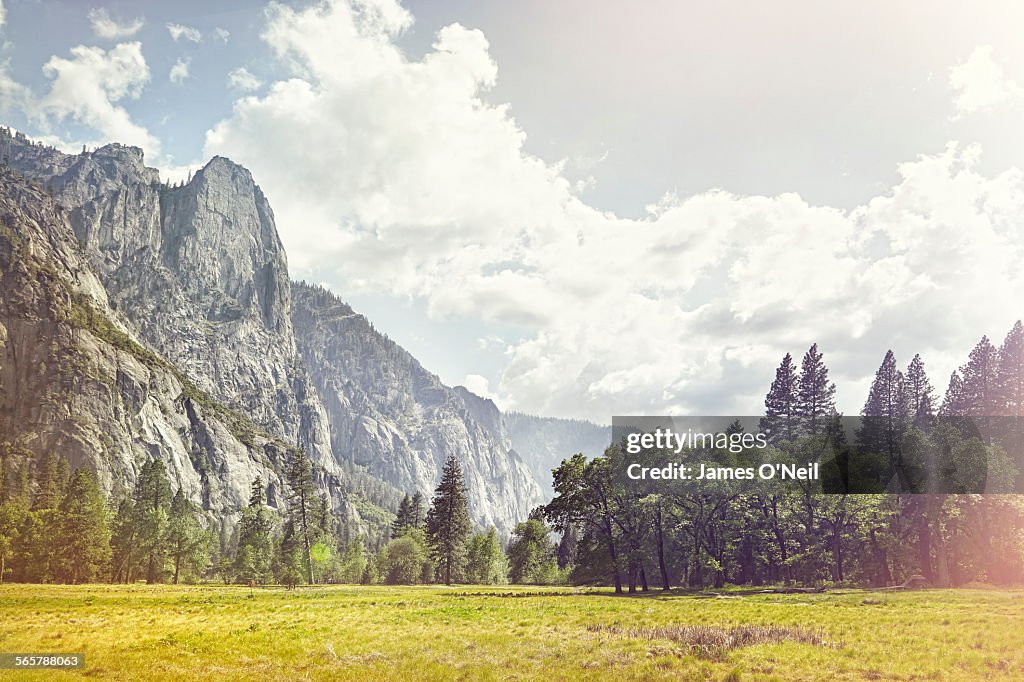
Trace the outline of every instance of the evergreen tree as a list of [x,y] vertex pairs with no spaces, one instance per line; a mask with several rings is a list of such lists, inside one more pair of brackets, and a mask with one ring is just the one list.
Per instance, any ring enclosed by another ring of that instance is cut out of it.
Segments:
[[1017,321],[1006,337],[998,352],[998,363],[996,375],[999,414],[1014,417],[1024,417],[1024,326],[1021,321]]
[[468,509],[467,490],[460,465],[454,456],[449,456],[442,470],[441,478],[426,517],[426,531],[427,541],[433,556],[438,563],[438,569],[445,584],[450,584],[461,575],[465,562],[465,546],[470,530],[470,519]]
[[411,510],[410,505],[411,501],[409,495],[405,494],[399,506],[395,521],[392,524],[391,539],[396,538],[402,535],[405,529],[411,526]]
[[557,560],[559,569],[571,569],[576,563],[576,559],[578,543],[578,530],[575,524],[567,524],[563,532],[557,548]]
[[166,553],[165,536],[169,519],[172,496],[165,466],[162,460],[154,459],[144,464],[136,484],[133,501],[135,541],[140,559],[145,562],[147,583],[152,584],[162,580],[165,567]]
[[760,421],[760,430],[773,445],[783,441],[793,441],[796,437],[799,426],[797,410],[798,394],[798,381],[795,366],[791,355],[787,353],[776,371],[776,375],[765,401],[766,414]]
[[823,357],[815,342],[803,357],[798,383],[796,411],[803,434],[814,436],[824,431],[831,417],[836,413],[834,400],[835,384],[829,381],[828,370],[823,361]]
[[66,494],[60,505],[61,546],[57,563],[61,579],[70,584],[95,581],[106,573],[110,559],[110,531],[108,523],[108,511],[106,501],[93,474],[79,468],[71,476]]
[[967,364],[960,369],[963,379],[963,399],[966,410],[966,416],[987,417],[1000,414],[997,386],[997,352],[987,336],[983,336],[971,352]]
[[316,492],[313,481],[311,463],[303,450],[294,450],[287,472],[289,491],[290,513],[293,520],[293,530],[302,541],[306,563],[306,572],[310,585],[315,583],[313,568],[312,546],[314,531],[314,506],[316,499]]
[[906,395],[910,420],[912,425],[918,428],[924,428],[931,422],[934,416],[934,390],[927,376],[924,365],[920,355],[915,355],[908,367],[906,374]]
[[204,528],[198,518],[199,511],[185,495],[183,488],[179,488],[171,503],[165,539],[168,554],[173,564],[173,584],[178,584],[182,569],[193,571],[202,569],[209,563],[212,537]]
[[32,510],[56,509],[62,500],[70,475],[68,461],[51,453],[47,453],[38,460],[34,477],[35,491],[32,503]]
[[29,512],[23,504],[13,501],[0,502],[0,584],[3,584],[8,568],[9,559],[12,555],[22,527]]
[[951,375],[940,409],[940,415],[944,417],[963,416],[967,414],[968,407],[965,396],[963,382],[958,371],[953,371]]
[[422,526],[425,520],[424,499],[423,495],[417,490],[413,495],[410,501],[409,516],[409,520],[412,527],[418,528]]
[[136,541],[137,531],[134,501],[131,497],[127,497],[120,502],[112,524],[111,535],[112,563],[111,577],[114,582],[121,582],[128,583],[132,581],[135,563],[138,559],[136,552]]
[[874,452],[887,455],[891,464],[895,463],[899,447],[908,425],[908,402],[905,381],[902,373],[898,370],[894,354],[890,349],[886,354],[881,365],[877,371],[866,401],[861,413],[864,418],[857,434],[858,445],[864,452]]
[[267,582],[272,578],[273,546],[272,535],[274,527],[274,521],[272,513],[265,503],[264,487],[261,477],[257,476],[253,481],[248,506],[243,512],[238,527],[238,549],[235,560],[235,573],[242,582],[254,582],[262,584]]

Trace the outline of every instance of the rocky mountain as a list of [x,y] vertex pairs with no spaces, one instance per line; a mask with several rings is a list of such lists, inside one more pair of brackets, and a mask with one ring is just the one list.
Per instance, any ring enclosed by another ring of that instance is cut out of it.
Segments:
[[404,490],[431,492],[447,456],[454,453],[463,464],[473,515],[482,526],[495,525],[501,533],[509,534],[517,521],[525,519],[532,507],[544,503],[541,488],[520,456],[506,446],[500,430],[501,415],[491,402],[489,411],[476,409],[480,397],[444,385],[405,350],[376,331],[367,319],[325,289],[301,283],[294,285],[292,319],[300,352],[325,406],[331,427],[331,445],[337,455]]
[[[147,458],[162,458],[176,481],[216,519],[230,521],[247,499],[250,482],[259,474],[269,483],[272,505],[282,506],[280,474],[290,447],[197,387],[181,372],[142,343],[109,305],[108,294],[77,243],[66,211],[42,187],[5,168],[0,168],[0,437],[3,456],[20,467],[19,459],[57,452],[75,467],[84,465],[97,472],[103,489],[120,496],[131,489],[140,467]],[[341,490],[341,480],[321,470],[320,481],[325,488]]]
[[[337,511],[365,527],[368,519],[379,529],[402,492],[431,493],[445,457],[453,453],[463,462],[475,521],[508,533],[543,497],[550,473],[530,462],[550,460],[548,452],[535,456],[516,447],[496,406],[466,390],[449,388],[334,295],[316,287],[291,282],[270,204],[247,170],[225,158],[214,158],[188,182],[171,187],[145,166],[141,149],[114,144],[73,156],[0,130],[0,166],[5,168],[2,204],[11,216],[11,244],[27,242],[45,266],[57,269],[60,284],[35,290],[31,275],[4,281],[5,301],[32,296],[36,306],[54,308],[45,326],[51,342],[44,353],[39,334],[18,321],[41,315],[8,304],[1,389],[12,417],[1,423],[0,440],[19,443],[32,453],[67,447],[68,458],[96,469],[110,492],[129,488],[144,457],[160,457],[175,462],[175,475],[204,507],[219,516],[237,513],[252,477],[260,471],[279,488],[279,466],[288,447],[301,447],[310,454]],[[105,335],[60,321],[62,301],[85,295]],[[61,366],[64,357],[81,357],[81,363]],[[9,258],[20,257],[11,245]]]
[[600,456],[611,442],[612,430],[610,426],[600,426],[588,421],[534,416],[516,412],[507,412],[502,415],[502,425],[505,441],[511,449],[522,454],[534,476],[542,485],[546,498],[552,494],[552,469],[558,467],[562,460],[576,453],[582,453],[589,457]]

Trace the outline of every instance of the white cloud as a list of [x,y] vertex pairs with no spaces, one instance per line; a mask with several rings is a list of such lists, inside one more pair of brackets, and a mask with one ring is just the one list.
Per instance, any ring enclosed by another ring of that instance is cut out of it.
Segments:
[[475,374],[467,374],[463,380],[462,385],[471,392],[481,397],[494,400],[496,397],[491,391],[489,384],[489,380],[483,376]]
[[230,35],[229,31],[221,27],[216,27],[213,32],[214,37],[219,40],[225,44],[228,42]]
[[1005,74],[1004,70],[994,58],[992,46],[980,46],[975,48],[967,60],[950,69],[949,86],[954,93],[955,118],[979,112],[987,112],[999,106],[1018,100],[1022,93],[1021,88]]
[[29,112],[45,128],[69,119],[101,133],[102,143],[114,141],[143,147],[147,153],[157,156],[160,152],[160,142],[143,127],[133,122],[129,114],[119,102],[138,98],[144,85],[150,80],[150,73],[138,42],[122,43],[107,51],[96,47],[78,46],[71,48],[71,58],[51,57],[43,67],[43,72],[51,81],[48,93],[32,103]]
[[2,29],[6,21],[6,11],[2,0],[0,0],[0,29]]
[[89,11],[88,16],[94,34],[98,37],[111,40],[130,37],[136,34],[144,25],[144,18],[138,17],[124,22],[120,22],[112,18],[106,8],[94,8]]
[[177,60],[170,70],[169,75],[169,79],[172,84],[180,85],[182,83],[189,77],[189,71],[191,59],[187,58],[178,58]]
[[257,90],[262,86],[262,81],[244,67],[239,67],[230,72],[227,77],[227,83],[230,88],[245,92],[249,92]]
[[493,390],[505,408],[606,420],[613,414],[759,411],[775,366],[785,352],[800,354],[814,341],[820,342],[849,411],[864,401],[860,390],[890,346],[904,363],[920,351],[938,385],[982,333],[1003,334],[1024,295],[1024,276],[1014,264],[1024,261],[1024,182],[1016,169],[991,178],[977,172],[977,148],[956,146],[901,166],[899,183],[853,212],[809,204],[798,195],[744,196],[716,190],[681,199],[668,194],[644,219],[623,219],[584,204],[562,168],[524,152],[525,135],[506,106],[491,106],[481,96],[498,78],[484,34],[455,24],[439,30],[432,51],[412,61],[394,43],[411,24],[411,16],[392,0],[362,0],[355,3],[323,2],[300,12],[274,3],[263,35],[289,76],[270,85],[263,96],[245,96],[207,136],[205,154],[225,154],[249,167],[271,198],[293,267],[300,273],[335,271],[344,292],[379,291],[423,299],[434,316],[461,316],[519,327],[523,340],[510,342],[500,383]]
[[182,39],[196,43],[199,43],[202,39],[202,34],[198,29],[180,24],[172,23],[168,23],[166,26],[172,39],[176,42]]

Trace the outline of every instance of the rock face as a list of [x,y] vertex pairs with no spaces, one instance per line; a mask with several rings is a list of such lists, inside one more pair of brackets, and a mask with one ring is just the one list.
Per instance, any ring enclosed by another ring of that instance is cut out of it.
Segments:
[[[374,330],[368,321],[328,292],[291,281],[269,203],[247,170],[224,158],[214,158],[187,183],[175,188],[161,183],[156,170],[145,167],[141,149],[112,144],[88,153],[67,155],[0,130],[0,167],[7,167],[1,199],[12,218],[12,244],[26,235],[44,263],[61,263],[60,285],[51,291],[24,272],[14,280],[5,268],[4,301],[30,300],[27,308],[8,305],[3,322],[0,385],[5,405],[0,440],[20,439],[34,454],[58,446],[77,464],[88,461],[112,492],[129,488],[144,457],[164,457],[196,501],[215,514],[235,514],[244,502],[250,480],[260,472],[280,490],[279,470],[286,447],[298,445],[308,452],[339,511],[358,523],[369,514],[382,529],[401,492],[432,493],[445,457],[455,454],[464,466],[474,520],[508,533],[544,496],[532,460],[547,462],[547,456],[520,455],[495,405],[464,390],[446,387],[404,350]],[[60,323],[60,300],[73,300],[78,290],[91,297],[107,337]],[[55,359],[70,352],[83,366],[64,367]],[[19,259],[13,245],[7,256]]]
[[331,442],[334,452],[402,490],[431,493],[447,456],[454,455],[462,462],[474,519],[482,526],[494,526],[504,534],[512,533],[515,523],[526,518],[531,508],[545,501],[538,483],[518,454],[507,446],[501,434],[501,414],[492,402],[461,389],[450,389],[399,346],[376,331],[367,320],[327,290],[298,282],[293,288],[294,300],[292,319],[300,352],[327,410],[331,427]]
[[[141,464],[151,457],[164,460],[172,477],[216,519],[230,521],[247,500],[250,482],[260,474],[273,490],[281,490],[280,472],[287,456],[287,445],[263,432],[243,416],[229,410],[192,385],[178,370],[138,342],[127,325],[118,322],[100,279],[96,277],[74,237],[67,213],[43,188],[6,169],[0,168],[0,373],[0,436],[10,457],[55,452],[68,459],[73,467],[84,465],[97,472],[103,489],[118,496],[131,490]],[[339,487],[339,480],[322,475],[323,485]],[[282,501],[277,495],[272,503],[278,507]]]
[[534,416],[520,413],[510,412],[502,415],[502,427],[505,439],[510,447],[521,454],[535,477],[541,484],[546,498],[552,497],[552,469],[558,467],[562,460],[570,457],[577,452],[592,458],[601,455],[611,442],[613,430],[607,426],[600,426],[588,421]]
[[144,167],[141,149],[112,144],[93,152],[59,160],[39,146],[14,146],[9,165],[42,181],[69,213],[69,220],[87,258],[107,290],[111,306],[135,326],[145,343],[180,369],[201,388],[233,408],[241,410],[268,431],[307,450],[313,459],[329,469],[332,461],[326,417],[299,362],[289,317],[290,287],[286,260],[269,204],[247,170],[223,158],[214,158],[186,185],[174,188],[161,185],[156,170]]

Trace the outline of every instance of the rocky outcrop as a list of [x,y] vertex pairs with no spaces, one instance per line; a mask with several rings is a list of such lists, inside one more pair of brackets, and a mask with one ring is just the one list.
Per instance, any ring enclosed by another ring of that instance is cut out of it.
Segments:
[[503,436],[511,448],[521,454],[534,476],[541,483],[546,497],[552,494],[552,469],[558,467],[561,462],[576,453],[582,453],[589,457],[600,456],[611,443],[612,428],[581,420],[541,417],[519,413],[510,412],[502,415]]
[[401,347],[375,330],[368,320],[324,288],[298,283],[294,285],[292,317],[299,349],[326,407],[331,427],[331,442],[335,453],[405,491],[420,491],[430,496],[446,457],[454,454],[463,465],[473,517],[480,526],[496,526],[503,534],[511,533],[515,523],[526,518],[531,508],[544,502],[540,487],[520,457],[508,448],[499,435],[501,416],[494,404],[464,390],[448,388]]
[[289,317],[290,289],[286,257],[279,239],[270,206],[247,170],[221,157],[214,158],[187,184],[176,187],[161,185],[157,170],[145,167],[140,149],[114,144],[61,161],[44,147],[14,145],[8,163],[27,176],[38,178],[69,213],[69,220],[88,260],[104,284],[112,307],[137,329],[144,342],[187,374],[196,385],[231,407],[242,411],[270,432],[309,451],[313,459],[329,470],[332,461],[326,418],[298,358]]
[[[177,470],[211,511],[237,509],[249,471],[228,467],[223,457],[239,462],[252,455],[252,439],[231,431],[232,417],[194,424],[207,416],[202,400],[183,401],[180,395],[200,394],[226,414],[245,415],[245,423],[282,447],[297,445],[309,452],[339,509],[360,507],[386,525],[374,508],[393,504],[400,491],[431,493],[448,454],[463,462],[474,519],[508,533],[543,497],[534,475],[504,435],[501,415],[490,401],[446,386],[397,345],[376,332],[366,320],[329,293],[290,283],[286,260],[269,203],[247,170],[222,157],[214,158],[188,182],[173,186],[161,183],[156,170],[146,167],[141,149],[114,144],[72,156],[0,131],[0,163],[40,183],[39,195],[10,201],[12,207],[44,201],[62,217],[50,240],[77,254],[73,269],[88,285],[105,318],[163,366],[125,364],[124,399],[149,416],[130,428],[115,425],[105,416],[89,415],[96,442],[110,436],[119,463],[106,465],[95,444],[75,450],[79,461],[89,460],[114,489],[128,484],[142,451],[181,462]],[[188,421],[161,422],[148,406],[153,384],[163,382],[157,411]],[[184,428],[191,439],[178,444],[172,436]],[[103,349],[81,347],[86,361]],[[90,392],[67,401],[105,399]],[[40,434],[58,432],[38,424]],[[233,445],[218,430],[227,428]]]
[[[10,457],[58,453],[75,467],[84,465],[96,472],[105,491],[118,497],[131,490],[142,463],[151,457],[164,460],[173,479],[215,518],[230,522],[247,500],[250,483],[258,475],[279,491],[288,445],[263,431],[248,419],[214,400],[162,357],[145,347],[109,306],[107,293],[75,240],[67,213],[42,187],[0,167],[0,436]],[[340,489],[340,480],[320,471],[323,487]],[[273,504],[283,506],[282,496],[274,496]]]

